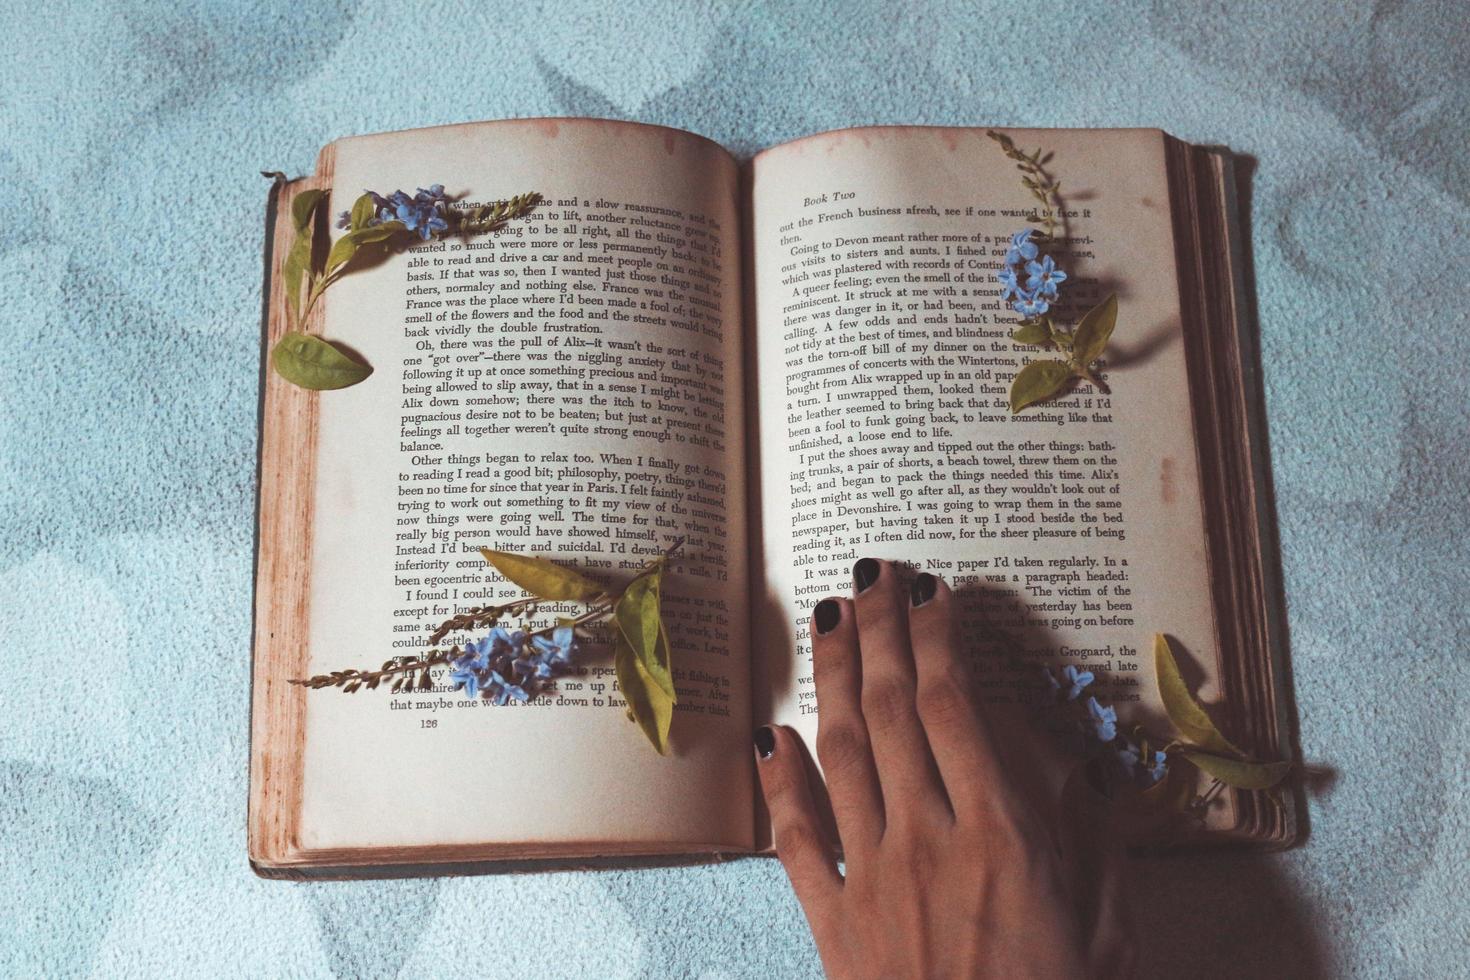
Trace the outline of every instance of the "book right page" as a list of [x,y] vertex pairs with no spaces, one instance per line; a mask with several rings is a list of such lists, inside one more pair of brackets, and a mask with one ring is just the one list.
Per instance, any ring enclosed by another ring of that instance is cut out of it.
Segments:
[[[1020,317],[1001,302],[997,275],[1011,234],[1027,226],[1035,204],[1015,164],[979,129],[880,127],[831,132],[775,147],[754,159],[752,188],[757,392],[758,567],[752,606],[771,720],[793,726],[814,746],[817,714],[806,625],[812,604],[829,594],[850,594],[852,563],[864,555],[907,563],[942,576],[964,599],[966,640],[987,702],[1018,703],[1039,680],[1038,664],[1074,663],[1097,674],[1094,694],[1163,732],[1150,651],[1155,631],[1176,637],[1191,681],[1207,702],[1217,695],[1219,673],[1161,131],[1006,130],[1027,153],[1038,146],[1053,154],[1046,169],[1062,181],[1065,242],[1050,251],[1069,276],[1062,288],[1063,315],[1077,316],[1110,293],[1118,294],[1119,319],[1101,371],[1108,394],[1086,383],[1013,416],[1007,404],[1011,379],[1025,362],[1057,355],[1009,339]],[[1228,802],[1210,823],[1230,824]]]

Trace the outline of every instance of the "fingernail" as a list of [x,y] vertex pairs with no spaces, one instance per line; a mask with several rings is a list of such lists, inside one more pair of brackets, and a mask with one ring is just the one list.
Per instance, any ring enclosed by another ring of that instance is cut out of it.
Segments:
[[869,558],[862,558],[853,567],[853,577],[858,593],[863,592],[877,581],[882,569],[876,560]]
[[761,759],[769,759],[775,751],[776,743],[774,732],[769,726],[763,726],[754,731],[754,744]]
[[833,599],[824,599],[814,609],[813,617],[818,633],[824,635],[836,628],[841,618],[841,609],[839,603]]
[[931,573],[923,572],[916,577],[911,586],[911,601],[913,608],[921,606],[934,597],[937,591],[937,580]]

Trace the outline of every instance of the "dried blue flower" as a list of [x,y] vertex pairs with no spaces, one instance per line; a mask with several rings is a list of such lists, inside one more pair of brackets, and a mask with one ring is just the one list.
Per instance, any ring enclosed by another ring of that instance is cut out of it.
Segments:
[[1034,295],[1055,299],[1057,295],[1057,286],[1069,277],[1064,271],[1056,267],[1053,259],[1050,255],[1042,257],[1040,261],[1027,262],[1026,269],[1028,276],[1026,286]]
[[1116,757],[1126,773],[1131,777],[1136,774],[1140,758],[1138,750],[1130,744],[1116,750]]
[[455,668],[450,675],[450,679],[454,684],[454,689],[463,691],[467,696],[472,698],[476,697],[482,686],[481,673],[469,665],[460,666],[460,661],[455,661]]
[[1008,265],[1003,267],[995,274],[1002,287],[1000,298],[1004,301],[1014,295],[1019,295],[1021,288],[1017,280],[1016,272],[1013,266]]
[[1017,298],[1012,304],[1012,308],[1018,313],[1027,318],[1033,318],[1041,316],[1047,313],[1049,309],[1049,303],[1037,293],[1021,290],[1017,292]]
[[1005,261],[1006,265],[1013,266],[1018,264],[1025,260],[1035,259],[1038,253],[1038,246],[1029,240],[1034,231],[1028,228],[1017,232],[1011,236],[1010,245],[1006,254]]
[[554,629],[550,637],[539,635],[531,637],[531,643],[543,662],[553,666],[570,665],[574,654],[576,645],[574,628],[564,625]]
[[448,224],[432,203],[415,201],[406,198],[395,205],[395,218],[404,224],[406,230],[418,233],[423,240],[428,240],[433,234],[447,230]]
[[1116,757],[1130,779],[1138,780],[1140,773],[1144,776],[1144,786],[1150,786],[1162,779],[1167,774],[1167,758],[1163,751],[1154,751],[1147,767],[1141,768],[1141,758],[1139,750],[1130,744],[1116,751]]
[[1060,691],[1061,686],[1050,668],[1043,666],[1040,669],[1050,689],[1054,694]]
[[370,221],[369,225],[382,223],[387,221],[394,220],[395,204],[389,199],[370,190],[366,192],[371,198],[375,208],[375,217]]
[[569,625],[553,629],[550,636],[528,636],[524,631],[494,627],[482,638],[469,642],[462,653],[451,661],[456,689],[503,704],[511,700],[525,702],[536,696],[542,685],[571,664],[576,651],[575,633]]
[[1087,700],[1088,723],[1091,727],[1092,736],[1104,743],[1113,741],[1117,736],[1116,722],[1117,716],[1114,707],[1101,705],[1096,698],[1090,696]]
[[1095,677],[1091,671],[1080,671],[1074,665],[1066,665],[1062,670],[1063,679],[1069,685],[1066,700],[1075,701],[1086,687],[1094,681]]
[[343,210],[340,214],[335,226],[339,229],[346,229],[350,227],[351,223],[351,212]]
[[[408,231],[418,233],[423,240],[448,230],[449,226],[445,213],[448,201],[442,184],[434,184],[429,189],[419,188],[413,197],[400,189],[386,197],[370,190],[364,191],[372,199],[376,215],[365,224],[370,226],[393,220],[402,222]],[[350,227],[350,214],[344,219],[347,223],[339,223],[339,227]]]
[[510,682],[497,671],[491,670],[489,679],[481,696],[493,701],[498,706],[506,704],[509,700],[513,699],[523,703],[529,701],[530,695],[523,687]]
[[507,656],[512,658],[518,655],[525,642],[525,634],[520,630],[510,630],[500,627],[494,627],[487,636],[484,642],[489,644],[489,653],[491,657]]
[[479,640],[473,640],[466,644],[463,653],[452,661],[454,668],[481,671],[488,668],[491,648],[491,636],[487,636]]

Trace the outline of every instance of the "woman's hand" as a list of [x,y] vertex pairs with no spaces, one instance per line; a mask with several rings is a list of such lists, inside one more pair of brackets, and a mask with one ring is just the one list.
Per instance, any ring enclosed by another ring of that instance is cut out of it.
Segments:
[[1117,898],[1117,853],[1101,846],[1105,831],[1081,782],[1056,779],[1024,721],[979,708],[956,639],[954,598],[945,583],[926,572],[904,590],[892,565],[865,558],[854,567],[855,598],[826,598],[814,608],[811,627],[819,728],[816,746],[846,864],[840,874],[809,786],[802,746],[790,728],[763,728],[756,734],[758,769],[773,823],[776,847],[811,926],[825,970],[831,978],[1073,977],[1126,975],[1132,965]]

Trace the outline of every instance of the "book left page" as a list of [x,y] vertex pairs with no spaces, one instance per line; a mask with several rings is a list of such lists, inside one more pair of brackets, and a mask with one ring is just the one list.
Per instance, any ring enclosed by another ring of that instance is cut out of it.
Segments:
[[[334,215],[368,188],[384,195],[439,183],[465,207],[536,190],[545,202],[497,234],[424,243],[346,276],[327,295],[324,334],[360,353],[376,370],[362,385],[321,395],[308,631],[312,674],[421,653],[434,626],[460,611],[521,596],[484,563],[480,547],[543,555],[611,583],[622,582],[680,537],[686,539],[664,580],[664,612],[674,654],[678,696],[668,757],[659,757],[624,713],[607,644],[586,643],[576,672],[530,703],[498,706],[454,690],[441,667],[429,692],[308,692],[297,841],[301,850],[496,846],[518,854],[662,852],[747,848],[752,844],[746,545],[736,162],[721,148],[690,133],[628,123],[563,119],[482,123],[347,139],[335,143]],[[581,608],[548,602],[541,607],[542,624]]]

